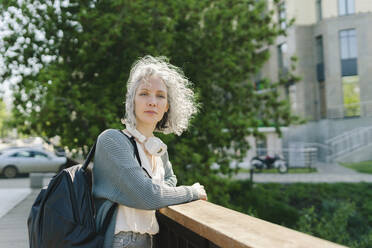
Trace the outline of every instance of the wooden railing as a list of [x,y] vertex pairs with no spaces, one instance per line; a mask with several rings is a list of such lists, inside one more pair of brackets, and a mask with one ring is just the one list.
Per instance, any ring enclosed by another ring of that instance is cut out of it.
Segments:
[[155,242],[155,247],[168,248],[213,248],[217,247],[236,248],[285,248],[313,248],[317,247],[328,248],[340,248],[344,246],[327,241],[281,226],[228,209],[206,201],[199,200],[185,204],[167,207],[159,210],[157,214],[160,230]]

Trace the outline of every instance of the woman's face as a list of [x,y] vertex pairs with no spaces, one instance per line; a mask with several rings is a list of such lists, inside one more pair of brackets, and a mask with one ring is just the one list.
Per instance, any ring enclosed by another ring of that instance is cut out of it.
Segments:
[[147,81],[141,83],[137,89],[134,101],[136,121],[137,125],[144,126],[151,126],[155,127],[158,122],[162,119],[164,114],[168,109],[167,89],[165,85],[161,79],[157,76],[150,76]]

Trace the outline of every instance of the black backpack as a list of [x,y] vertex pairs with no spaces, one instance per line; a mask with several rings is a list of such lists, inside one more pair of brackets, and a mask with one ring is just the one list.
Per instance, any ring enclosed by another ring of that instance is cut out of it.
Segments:
[[[95,219],[96,214],[92,192],[92,173],[88,165],[94,155],[96,144],[94,144],[87,157],[83,165],[77,165],[63,170],[52,178],[47,187],[42,189],[35,201],[31,209],[27,222],[30,248],[65,248],[69,247],[90,248],[99,248],[103,247],[105,233],[118,203],[113,204],[106,217],[100,230],[96,230]],[[142,167],[134,138],[128,137],[133,145],[136,157]]]

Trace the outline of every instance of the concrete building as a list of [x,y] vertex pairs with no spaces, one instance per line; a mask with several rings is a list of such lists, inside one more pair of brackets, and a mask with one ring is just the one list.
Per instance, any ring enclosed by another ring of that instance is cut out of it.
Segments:
[[[283,91],[285,96],[289,98],[293,112],[309,121],[307,125],[291,128],[284,135],[283,145],[288,146],[294,142],[310,143],[323,150],[324,158],[339,159],[338,154],[347,154],[349,159],[359,152],[352,161],[359,160],[372,159],[372,132],[370,128],[372,124],[372,0],[286,0],[281,2],[280,7],[274,10],[276,19],[281,27],[286,27],[290,19],[295,18],[295,22],[288,30],[288,36],[278,38],[275,45],[269,48],[271,57],[262,70],[261,75],[275,81],[290,69],[291,57],[294,56],[298,59],[294,73],[302,78],[300,82],[287,86]],[[367,158],[361,158],[361,149],[367,149],[371,155]],[[267,1],[269,10],[274,8],[273,0]]]

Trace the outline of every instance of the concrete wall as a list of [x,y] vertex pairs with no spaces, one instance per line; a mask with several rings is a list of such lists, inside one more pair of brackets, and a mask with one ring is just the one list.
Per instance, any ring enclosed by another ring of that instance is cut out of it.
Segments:
[[314,27],[314,32],[313,39],[314,41],[316,36],[322,35],[323,39],[324,63],[325,74],[326,96],[326,105],[332,107],[337,106],[341,106],[343,103],[343,97],[341,79],[340,52],[338,44],[339,44],[339,28],[334,26],[336,26],[338,22],[338,19],[333,19],[329,21],[324,20],[320,22]]
[[[314,100],[314,93],[313,86],[316,74],[315,71],[315,67],[313,59],[314,47],[312,43],[312,26],[296,26],[289,28],[287,37],[278,37],[275,44],[269,48],[270,54],[270,58],[264,65],[262,69],[262,76],[268,78],[274,82],[279,80],[278,76],[279,74],[278,55],[277,46],[285,42],[287,45],[287,50],[284,56],[284,62],[289,69],[291,64],[290,58],[294,56],[299,59],[294,73],[302,78],[301,82],[298,82],[297,84],[290,87],[290,98],[292,111],[297,114],[305,118],[312,119],[314,112],[314,108],[313,104]],[[284,89],[280,89],[283,96],[285,93]],[[308,102],[308,98],[312,98]]]
[[322,3],[322,15],[323,19],[331,18],[339,16],[338,15],[338,0],[323,0]]
[[343,105],[343,96],[341,76],[340,47],[339,42],[339,31],[347,29],[356,29],[356,33],[358,54],[358,71],[361,94],[361,102],[371,101],[372,91],[372,86],[371,82],[372,74],[372,34],[370,31],[370,23],[372,23],[372,14],[360,14],[354,15],[346,16],[324,20],[314,26],[313,39],[314,41],[316,36],[322,35],[323,39],[324,49],[325,77],[327,105],[329,114],[330,114],[337,109],[341,110]]
[[355,9],[356,13],[363,13],[372,12],[372,1],[370,0],[355,0]]
[[343,156],[338,157],[336,160],[338,162],[350,163],[354,163],[364,161],[368,161],[372,160],[372,144],[367,146],[366,146],[347,154]]
[[307,119],[312,120],[316,117],[316,107],[315,103],[317,99],[317,93],[315,87],[317,83],[316,77],[315,48],[315,40],[313,37],[313,26],[295,26],[295,35],[296,51],[294,51],[294,55],[298,58],[296,74],[301,77],[301,81],[296,84],[297,90],[297,110],[295,113]]
[[370,127],[372,124],[372,117],[366,117],[364,118],[336,119],[328,119],[317,121],[313,121],[303,125],[297,126],[293,126],[289,128],[283,132],[283,146],[286,147],[288,146],[289,142],[304,142],[317,143],[324,144],[327,139],[329,139],[358,127]]
[[[316,21],[315,0],[285,0],[286,16],[288,20],[295,18],[296,20],[296,24],[303,25],[307,25],[314,24]],[[274,10],[274,20],[278,20],[278,13],[276,8],[274,5],[274,0],[268,0],[267,2],[269,11],[270,10]]]
[[316,22],[316,7],[315,0],[286,0],[287,12],[287,16],[289,19],[294,18],[296,19],[296,24],[299,25],[308,25],[312,24]]
[[[317,23],[316,14],[316,0],[285,0],[287,16],[289,19],[296,18],[296,25],[309,25]],[[337,17],[339,16],[339,11],[338,0],[322,0],[322,18],[325,19]],[[372,13],[372,0],[355,0],[355,13]],[[268,0],[268,9],[274,9],[273,0]],[[277,13],[275,13],[275,20],[277,20]]]
[[[372,102],[372,31],[371,25],[372,21],[372,13],[370,14],[364,14],[359,16],[355,19],[354,23],[356,27],[357,42],[358,50],[358,71],[360,82],[360,94],[361,102]],[[361,113],[365,116],[371,116],[371,111],[368,112]],[[370,105],[367,107],[372,108]]]

